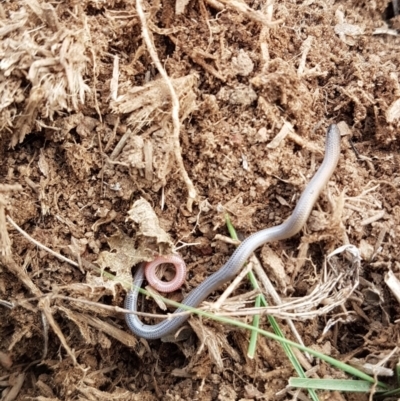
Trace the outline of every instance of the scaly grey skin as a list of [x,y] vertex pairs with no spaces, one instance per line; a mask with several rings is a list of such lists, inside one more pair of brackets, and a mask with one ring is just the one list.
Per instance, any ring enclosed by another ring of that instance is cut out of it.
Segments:
[[[291,216],[283,223],[277,226],[264,229],[253,234],[244,240],[237,248],[229,259],[221,268],[206,279],[196,288],[191,291],[182,303],[187,306],[196,307],[211,293],[219,288],[225,283],[232,280],[240,271],[246,261],[256,249],[265,243],[285,239],[293,236],[300,231],[306,222],[316,201],[322,190],[328,182],[336,167],[340,156],[340,132],[337,125],[333,124],[328,128],[325,149],[325,157],[320,167],[303,192]],[[178,308],[170,318],[154,325],[147,325],[142,323],[137,315],[131,314],[126,314],[126,322],[131,331],[138,336],[150,340],[162,338],[175,332],[188,318],[188,314],[174,317],[175,313],[184,312],[182,308]],[[125,308],[132,311],[137,311],[138,291],[144,280],[143,264],[137,271],[133,279],[133,288],[125,298]]]

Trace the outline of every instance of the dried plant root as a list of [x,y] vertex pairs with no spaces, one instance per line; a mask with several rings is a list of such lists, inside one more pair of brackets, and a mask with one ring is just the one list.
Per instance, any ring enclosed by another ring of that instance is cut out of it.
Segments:
[[179,107],[179,101],[174,88],[170,79],[162,65],[157,54],[153,41],[147,25],[147,21],[143,9],[141,0],[136,0],[136,7],[142,26],[142,34],[150,55],[159,72],[165,81],[170,92],[172,104],[172,111],[171,111],[173,126],[173,133],[172,135],[174,155],[183,180],[185,182],[188,192],[187,209],[191,212],[193,203],[197,198],[197,192],[184,166],[182,156],[182,151],[179,138],[180,132]]

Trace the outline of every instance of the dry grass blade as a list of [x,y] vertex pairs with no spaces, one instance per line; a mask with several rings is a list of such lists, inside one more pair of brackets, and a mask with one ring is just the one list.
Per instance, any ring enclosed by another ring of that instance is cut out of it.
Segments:
[[[123,344],[129,347],[134,347],[138,342],[136,338],[132,335],[123,330],[119,329],[111,324],[108,323],[91,315],[80,313],[76,313],[67,308],[63,307],[58,307],[58,309],[65,313],[66,316],[76,324],[84,337],[88,339],[90,337],[84,334],[86,330],[84,326],[89,325],[102,332],[107,334]],[[89,339],[88,342],[92,342]]]
[[46,297],[41,299],[39,303],[39,307],[44,313],[46,317],[49,324],[57,336],[70,357],[75,365],[79,366],[73,351],[69,346],[59,326],[55,320],[52,313],[50,306],[49,298]]
[[5,212],[9,201],[7,194],[12,191],[22,191],[22,186],[18,184],[10,185],[0,184],[0,255],[7,257],[11,255],[11,243],[7,229],[6,224],[6,216]]
[[239,361],[240,359],[239,355],[235,349],[230,345],[225,334],[212,328],[207,327],[202,324],[201,320],[193,319],[189,320],[190,325],[197,335],[201,343],[198,350],[197,354],[201,354],[202,349],[205,347],[208,349],[210,357],[218,370],[222,371],[224,366],[222,359],[222,351],[227,352],[235,361]]

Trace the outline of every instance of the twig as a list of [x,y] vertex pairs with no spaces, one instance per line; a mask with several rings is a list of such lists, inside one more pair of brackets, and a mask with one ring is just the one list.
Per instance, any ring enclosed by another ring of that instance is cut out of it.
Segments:
[[0,300],[0,305],[4,306],[5,307],[9,307],[7,308],[12,309],[16,306],[12,303],[4,300]]
[[85,325],[87,324],[101,332],[113,337],[121,343],[129,347],[134,347],[138,343],[138,339],[132,334],[129,334],[125,331],[119,328],[112,324],[102,320],[90,314],[78,313],[67,308],[60,306],[59,305],[58,309],[63,312],[69,319],[77,324]]
[[16,224],[10,216],[6,216],[7,221],[21,234],[31,242],[37,246],[38,247],[46,251],[60,260],[68,263],[76,267],[79,267],[79,264],[73,261],[54,251],[44,245],[32,238],[32,237]]
[[188,191],[187,209],[191,212],[193,203],[197,198],[197,192],[184,166],[182,156],[182,151],[179,138],[180,132],[179,107],[180,109],[179,100],[171,81],[160,61],[155,48],[148,29],[146,17],[143,10],[142,4],[142,0],[136,0],[136,9],[140,19],[142,27],[142,35],[148,49],[150,56],[159,72],[165,81],[170,92],[172,104],[172,111],[173,133],[172,137],[173,143],[174,154],[183,179],[187,187]]
[[42,358],[41,358],[43,361],[46,357],[48,353],[49,326],[49,323],[47,319],[45,314],[42,311],[41,320],[42,318],[43,332],[44,342]]
[[[177,317],[189,314],[192,312],[185,311],[177,313],[172,314],[157,314],[135,311],[128,310],[117,306],[107,305],[97,302],[84,299],[71,297],[62,295],[52,294],[47,294],[40,297],[38,297],[20,300],[14,304],[16,305],[14,306],[23,305],[27,302],[43,298],[49,298],[50,300],[57,299],[84,304],[87,305],[113,312],[113,316],[117,313],[130,314],[134,314],[143,317],[153,318],[160,319],[169,319],[172,317]],[[206,308],[198,308],[204,310]]]
[[372,216],[361,221],[360,224],[361,226],[365,226],[370,224],[381,219],[385,216],[386,212],[385,210],[380,210],[382,211],[379,211]]
[[[253,261],[254,271],[258,278],[261,282],[264,289],[271,297],[274,301],[277,306],[282,305],[282,301],[279,295],[272,284],[257,258],[253,255],[252,257]],[[286,321],[296,339],[300,344],[304,345],[302,338],[296,328],[293,322],[290,318],[286,318]],[[312,359],[308,353],[306,355],[307,359],[311,361]]]
[[39,297],[43,295],[39,288],[34,284],[28,274],[10,257],[4,257],[0,255],[0,263],[7,267],[8,270],[17,277],[34,296]]
[[218,234],[216,234],[214,238],[215,241],[222,241],[225,243],[238,246],[242,242],[239,240],[233,239],[224,235]]
[[25,373],[20,373],[16,378],[13,385],[9,391],[2,400],[5,401],[12,401],[16,399],[21,389],[25,379]]
[[253,265],[251,261],[249,261],[246,265],[241,271],[235,278],[228,287],[218,299],[215,303],[212,304],[212,309],[214,310],[218,310],[220,309],[222,305],[233,291],[237,288],[240,283],[252,269]]
[[298,76],[303,76],[304,72],[307,56],[311,48],[312,42],[314,38],[312,37],[314,36],[308,36],[301,46],[302,54],[297,72]]
[[208,59],[216,59],[213,55],[190,46],[186,45],[180,41],[172,35],[169,35],[169,37],[173,43],[189,56],[194,62],[200,65],[203,69],[223,82],[226,82],[226,77],[223,75],[215,68],[206,61]]
[[[260,34],[259,39],[262,61],[262,70],[267,71],[270,59],[269,47],[268,46],[270,29],[267,25],[263,25]],[[270,22],[272,21],[273,12],[274,4],[274,0],[271,0],[264,4],[261,9],[266,16],[266,20]]]
[[[39,288],[34,284],[26,272],[10,257],[0,257],[0,261],[17,277],[21,280],[24,284],[35,296],[43,299],[43,302],[39,306],[40,310],[43,312],[42,319],[45,317],[57,336],[70,357],[71,357],[75,365],[80,366],[77,362],[74,353],[68,345],[66,340],[61,330],[55,320],[50,309],[49,302],[42,298],[43,294]],[[43,249],[44,249],[53,255],[65,261],[69,262],[68,259],[46,247],[35,240],[31,237],[23,230],[8,216],[6,216],[7,221],[25,237]],[[45,332],[43,333],[46,339],[46,323],[44,323]],[[71,261],[73,265],[79,266],[75,262]],[[45,344],[44,352],[47,352]]]
[[244,2],[236,0],[217,0],[228,8],[243,14],[248,18],[252,20],[260,23],[267,27],[275,27],[283,21],[281,20],[272,21],[267,18],[260,12],[252,9]]
[[[39,307],[43,312],[45,316],[47,321],[52,328],[54,332],[57,336],[65,349],[72,360],[75,366],[82,368],[78,363],[76,359],[75,355],[73,351],[69,346],[63,333],[60,328],[59,324],[55,320],[51,311],[49,299],[45,297],[46,298],[42,298],[41,302],[39,303]],[[46,351],[46,349],[43,350]]]

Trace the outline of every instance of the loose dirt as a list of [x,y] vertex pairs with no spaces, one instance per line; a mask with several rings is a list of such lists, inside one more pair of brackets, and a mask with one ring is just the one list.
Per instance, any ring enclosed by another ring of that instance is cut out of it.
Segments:
[[[189,267],[185,287],[168,297],[177,301],[224,264],[236,247],[214,236],[227,234],[225,212],[229,215],[241,239],[260,229],[277,225],[290,215],[301,193],[322,161],[326,128],[332,122],[338,123],[342,134],[340,163],[302,232],[291,239],[264,246],[257,254],[283,301],[305,299],[328,277],[334,276],[337,284],[313,304],[304,305],[314,316],[304,320],[298,309],[294,323],[305,345],[362,368],[365,363],[393,369],[399,358],[400,297],[386,279],[400,280],[400,171],[400,16],[394,16],[395,0],[226,1],[155,1],[143,4],[151,43],[175,90],[180,116],[173,121],[171,92],[144,40],[135,1],[90,1],[50,3],[30,0],[0,3],[0,388],[3,400],[266,400],[293,399],[295,391],[287,387],[289,378],[297,375],[278,343],[259,337],[254,359],[247,356],[249,332],[193,316],[182,342],[145,341],[130,334],[121,311],[132,268],[142,261],[177,248]],[[347,375],[318,360],[311,362],[301,356],[304,368],[315,378],[343,378]],[[353,244],[362,255],[361,265],[354,264],[339,254],[327,268],[323,262],[331,251],[343,245]],[[62,261],[22,235],[12,222],[41,244],[75,261],[75,265]],[[365,399],[369,396],[318,392],[320,399]],[[232,295],[245,297],[252,289],[245,279]],[[142,303],[147,313],[164,313],[149,298]],[[286,337],[295,340],[285,319],[276,315]],[[261,327],[272,331],[266,316],[261,317]],[[318,314],[333,300],[340,305]],[[380,376],[385,383],[395,385],[393,378]],[[237,317],[251,324],[252,316]],[[223,289],[208,300],[216,301]],[[235,307],[228,302],[223,312]],[[305,390],[299,399],[309,396]]]

